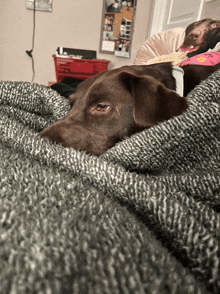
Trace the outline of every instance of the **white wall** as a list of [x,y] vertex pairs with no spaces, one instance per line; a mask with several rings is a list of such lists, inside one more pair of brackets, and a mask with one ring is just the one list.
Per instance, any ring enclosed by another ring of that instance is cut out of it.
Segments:
[[[33,53],[35,64],[35,82],[47,85],[48,81],[56,81],[54,64],[52,56],[59,46],[73,48],[97,50],[97,58],[111,60],[110,68],[115,68],[124,65],[128,65],[132,64],[138,50],[144,42],[148,28],[152,2],[151,0],[138,0],[131,56],[130,59],[118,57],[108,54],[103,54],[99,53],[101,25],[103,4],[103,0],[98,0],[94,1],[90,0],[53,0],[53,12],[48,12],[36,11],[36,20],[35,45]],[[32,65],[31,58],[26,54],[26,50],[30,50],[32,46],[33,20],[33,11],[26,9],[26,0],[0,0],[0,80],[32,81]]]
[[[148,31],[152,14],[152,5],[155,0],[137,0],[137,8],[131,56],[131,59],[117,57],[107,54],[100,54],[99,50],[103,0],[53,0],[53,13],[36,11],[36,29],[34,55],[36,75],[34,81],[35,82],[47,85],[48,81],[56,81],[54,64],[52,56],[59,46],[74,48],[97,50],[97,58],[111,60],[110,68],[114,68],[132,64],[138,50],[144,42]],[[26,0],[0,0],[0,80],[32,81],[32,67],[31,58],[26,54],[26,50],[30,50],[32,46],[33,20],[33,11],[26,9]],[[203,10],[202,18],[208,17],[219,18],[220,12],[220,0],[206,3]]]
[[205,1],[202,14],[202,18],[209,18],[220,19],[220,0],[214,0],[210,2],[207,2]]

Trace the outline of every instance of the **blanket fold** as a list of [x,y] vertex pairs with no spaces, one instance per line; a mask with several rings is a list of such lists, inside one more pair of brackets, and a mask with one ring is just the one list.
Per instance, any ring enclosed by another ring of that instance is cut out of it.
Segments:
[[38,134],[45,127],[66,115],[69,109],[68,101],[51,89],[34,83],[12,82],[0,82],[0,162],[0,225],[1,258],[0,293],[185,293],[219,293],[220,289],[220,232],[220,103],[220,69],[195,88],[187,97],[189,106],[188,110],[181,115],[135,135],[119,143],[98,158],[70,148],[65,148],[40,138]]

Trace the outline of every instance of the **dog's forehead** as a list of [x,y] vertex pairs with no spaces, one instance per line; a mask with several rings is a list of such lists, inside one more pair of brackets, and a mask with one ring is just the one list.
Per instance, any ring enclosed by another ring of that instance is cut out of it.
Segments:
[[207,26],[213,23],[217,23],[218,26],[220,26],[220,20],[216,20],[211,18],[205,18],[207,19],[203,19],[192,23],[187,26],[186,30],[186,34],[187,36],[190,32],[191,31],[195,28],[197,28],[201,26]]
[[220,25],[220,20],[217,20],[210,18],[202,20],[194,23],[196,24],[193,26],[198,27],[204,27],[208,28],[211,24],[217,24],[218,28]]
[[[132,96],[130,89],[130,80],[138,79],[139,77],[144,76],[146,81],[148,77],[149,82],[153,85],[155,81],[155,77],[158,78],[158,69],[156,70],[155,66],[136,66],[125,66],[113,69],[93,77],[84,82],[79,85],[75,94],[77,99],[76,98],[75,107],[83,108],[92,104],[103,102],[109,102],[116,106],[123,102],[123,103],[127,104],[131,102]],[[163,69],[170,70],[170,64],[160,65]],[[157,64],[157,68],[159,67]]]
[[85,94],[88,103],[90,102],[99,101],[105,99],[115,100],[115,97],[118,96],[122,95],[122,85],[119,80],[118,78],[118,74],[121,70],[113,70],[107,72],[95,80],[92,84],[87,90]]
[[196,26],[203,24],[209,24],[211,22],[215,21],[215,20],[211,18],[207,18],[205,19],[204,19],[194,22],[193,25]]

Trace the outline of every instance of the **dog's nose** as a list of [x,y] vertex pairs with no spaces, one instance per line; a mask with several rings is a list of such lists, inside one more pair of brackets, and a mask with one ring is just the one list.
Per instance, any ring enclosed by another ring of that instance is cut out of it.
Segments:
[[[202,38],[202,34],[198,33],[191,33],[189,37],[189,39],[191,42],[200,42]],[[195,45],[196,43],[193,44]]]
[[190,36],[193,40],[197,40],[201,34],[201,31],[197,30],[198,31],[193,31],[190,35]]
[[199,36],[196,34],[194,34],[193,37],[194,40],[197,40]]

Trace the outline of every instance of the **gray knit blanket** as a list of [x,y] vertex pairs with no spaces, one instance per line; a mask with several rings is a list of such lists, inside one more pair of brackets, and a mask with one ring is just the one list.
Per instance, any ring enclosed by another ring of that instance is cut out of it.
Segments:
[[50,294],[77,293],[110,293],[191,294],[200,293],[220,293],[220,122],[220,71],[213,74],[193,90],[188,96],[189,109],[183,114],[133,136],[119,143],[100,157],[89,155],[71,148],[64,148],[39,137],[39,131],[65,115],[69,109],[68,101],[51,89],[39,84],[20,82],[0,82],[0,162],[0,294],[46,293]]

